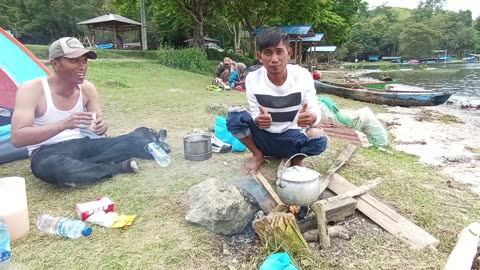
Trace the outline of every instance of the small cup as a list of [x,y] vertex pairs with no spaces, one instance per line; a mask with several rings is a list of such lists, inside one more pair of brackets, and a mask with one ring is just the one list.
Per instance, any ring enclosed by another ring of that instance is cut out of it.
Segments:
[[93,119],[90,124],[89,127],[89,129],[93,131],[95,126],[96,116],[96,112],[91,112],[91,115]]

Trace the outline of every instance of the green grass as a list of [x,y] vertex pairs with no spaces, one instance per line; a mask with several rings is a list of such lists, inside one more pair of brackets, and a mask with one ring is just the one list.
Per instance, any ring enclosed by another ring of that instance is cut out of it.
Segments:
[[[187,210],[187,192],[190,187],[210,177],[229,180],[241,174],[244,161],[250,157],[249,153],[214,154],[211,159],[201,162],[186,161],[183,156],[183,136],[195,128],[206,129],[214,125],[215,115],[207,110],[210,104],[246,104],[245,94],[237,91],[225,92],[207,92],[204,87],[211,81],[211,76],[176,70],[162,66],[153,60],[124,59],[91,61],[87,78],[97,85],[110,128],[108,135],[113,136],[128,132],[139,126],[168,129],[168,141],[172,146],[172,165],[162,169],[152,160],[139,160],[140,174],[125,174],[95,185],[71,189],[53,187],[35,178],[31,173],[28,159],[0,165],[0,177],[18,175],[26,178],[31,229],[27,237],[12,243],[13,262],[30,269],[230,269],[255,269],[269,253],[260,246],[249,253],[224,254],[222,246],[226,245],[233,249],[238,245],[229,238],[216,235],[206,229],[187,223],[184,218]],[[372,193],[407,218],[425,229],[441,241],[438,251],[414,251],[394,237],[368,221],[364,221],[350,241],[334,239],[332,249],[320,253],[314,248],[310,257],[292,258],[305,269],[438,269],[442,268],[460,230],[479,216],[480,206],[476,197],[462,189],[449,187],[449,179],[434,168],[419,163],[416,157],[396,151],[390,153],[372,149],[358,148],[353,157],[339,172],[357,185],[379,176],[385,179]],[[135,222],[127,229],[111,229],[95,226],[92,236],[75,240],[40,233],[34,225],[39,214],[47,212],[57,215],[72,216],[75,203],[90,200],[99,196],[107,196],[115,200],[117,212],[137,215]],[[348,143],[332,138],[326,153],[312,159],[316,169],[323,173]],[[370,105],[333,97],[341,108],[357,108]],[[261,167],[267,179],[273,180],[278,160]],[[376,111],[384,110],[381,106],[370,106]]]

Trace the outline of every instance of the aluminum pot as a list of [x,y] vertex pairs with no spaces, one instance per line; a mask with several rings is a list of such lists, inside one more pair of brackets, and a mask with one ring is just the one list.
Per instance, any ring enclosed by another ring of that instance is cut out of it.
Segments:
[[183,137],[184,147],[184,153],[185,159],[195,161],[201,161],[209,159],[212,155],[211,146],[211,135],[207,133],[199,133],[197,134],[188,134]]
[[318,200],[319,196],[323,190],[321,190],[321,185],[320,174],[315,170],[299,166],[293,166],[285,169],[286,166],[293,157],[300,155],[304,155],[308,158],[304,153],[300,153],[291,157],[285,164],[284,168],[277,174],[276,188],[277,194],[284,203],[288,205],[308,205]]

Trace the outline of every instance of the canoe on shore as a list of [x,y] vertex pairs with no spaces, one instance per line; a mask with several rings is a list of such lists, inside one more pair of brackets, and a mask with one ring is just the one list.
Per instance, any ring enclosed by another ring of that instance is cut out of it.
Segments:
[[[358,81],[352,82],[352,81],[341,83],[337,83],[335,84],[342,87],[353,88],[361,88],[380,89],[385,89],[385,86],[389,84],[393,84],[397,81],[393,80],[391,81]],[[334,84],[336,83],[331,83]]]
[[372,89],[362,88],[353,88],[343,87],[323,81],[314,80],[317,93],[320,92],[360,101],[384,105],[408,107],[419,106],[436,106],[445,103],[450,98],[451,93],[447,92],[431,91],[413,91],[391,90]]

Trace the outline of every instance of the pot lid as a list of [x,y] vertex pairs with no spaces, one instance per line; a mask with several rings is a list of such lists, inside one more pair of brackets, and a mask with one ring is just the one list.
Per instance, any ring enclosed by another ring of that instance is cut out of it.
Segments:
[[315,180],[315,179],[319,178],[320,174],[317,172],[313,170],[308,168],[295,165],[295,166],[290,167],[285,169],[280,173],[280,177],[285,180],[290,181],[302,182],[307,181]]

